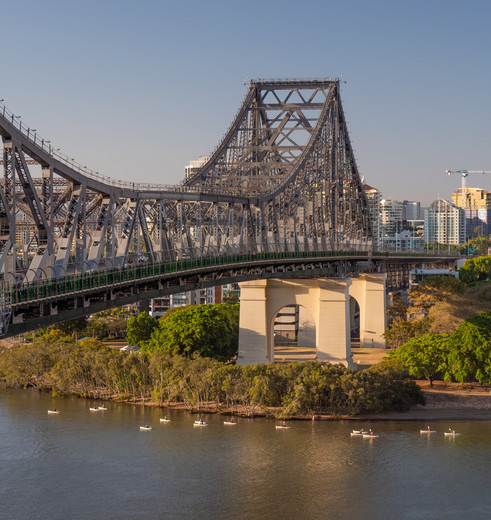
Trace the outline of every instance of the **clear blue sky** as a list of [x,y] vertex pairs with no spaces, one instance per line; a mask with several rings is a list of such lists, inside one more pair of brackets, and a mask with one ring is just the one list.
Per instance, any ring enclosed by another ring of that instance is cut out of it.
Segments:
[[[212,151],[231,122],[247,91],[243,80],[254,78],[282,78],[343,77],[342,97],[359,169],[366,182],[380,189],[386,198],[418,200],[427,205],[438,196],[446,198],[460,185],[460,178],[444,176],[445,169],[491,169],[491,1],[377,1],[275,1],[114,0],[52,1],[17,0],[2,10],[2,57],[0,95],[11,110],[67,154],[91,168],[120,179],[176,184],[183,176],[184,166],[192,159]],[[470,177],[468,185],[491,189],[491,175]]]

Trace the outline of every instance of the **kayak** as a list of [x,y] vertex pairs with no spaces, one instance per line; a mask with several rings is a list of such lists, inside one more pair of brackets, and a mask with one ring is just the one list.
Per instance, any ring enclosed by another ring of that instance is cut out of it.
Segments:
[[421,429],[420,432],[420,434],[426,434],[437,433],[437,431],[433,430],[425,430]]
[[140,431],[151,431],[152,429],[152,427],[150,426],[140,426]]
[[276,425],[276,429],[290,429],[290,426]]
[[48,414],[57,414],[60,412],[57,410],[48,410]]
[[379,437],[379,436],[375,434],[371,435],[373,434],[363,434],[363,438],[374,438]]
[[233,421],[224,421],[223,424],[226,425],[236,425],[237,423]]
[[160,422],[167,423],[171,422],[171,420],[166,418],[160,418]]

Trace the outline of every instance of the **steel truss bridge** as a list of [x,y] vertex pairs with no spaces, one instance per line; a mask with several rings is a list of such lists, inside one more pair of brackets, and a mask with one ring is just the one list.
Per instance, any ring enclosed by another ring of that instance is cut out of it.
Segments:
[[[177,186],[126,182],[106,177],[62,154],[0,103],[0,132],[3,142],[3,178],[0,183],[0,334],[9,335],[109,307],[172,293],[234,281],[275,276],[343,276],[363,270],[401,271],[401,267],[430,261],[427,255],[391,256],[373,250],[368,207],[352,150],[339,93],[339,80],[252,81],[242,106],[218,147],[204,165]],[[431,262],[448,262],[449,258],[431,257]],[[40,170],[40,177],[33,176],[34,169]]]

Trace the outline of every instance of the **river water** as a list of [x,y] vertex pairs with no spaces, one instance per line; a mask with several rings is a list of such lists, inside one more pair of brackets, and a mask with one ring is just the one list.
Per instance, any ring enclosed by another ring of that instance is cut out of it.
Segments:
[[[330,422],[290,421],[290,430],[276,430],[275,421],[263,419],[238,419],[236,426],[225,426],[221,415],[206,416],[207,428],[193,428],[197,415],[176,411],[169,414],[170,424],[159,423],[162,410],[107,402],[107,411],[89,412],[92,401],[72,398],[52,398],[49,394],[32,391],[0,389],[0,520],[36,519],[254,519],[491,519],[491,421],[447,421],[430,424],[439,432],[430,436],[418,434],[421,423],[401,421],[362,423],[347,421]],[[361,425],[374,430],[380,437],[372,439],[352,438],[348,432]],[[448,439],[442,433],[450,427],[462,434]],[[139,425],[152,425],[152,431],[140,431]],[[57,415],[48,415],[47,410],[54,408],[61,412]]]

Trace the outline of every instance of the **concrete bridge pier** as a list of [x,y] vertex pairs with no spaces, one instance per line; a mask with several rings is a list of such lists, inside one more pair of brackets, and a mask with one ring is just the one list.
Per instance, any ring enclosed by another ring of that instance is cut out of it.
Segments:
[[385,348],[385,340],[383,336],[386,328],[386,281],[387,275],[384,273],[365,273],[356,278],[352,278],[352,284],[350,288],[350,296],[356,299],[360,308],[360,347],[365,348]]
[[356,278],[281,279],[249,281],[241,283],[239,349],[237,364],[243,365],[274,362],[274,325],[277,314],[286,306],[297,305],[303,308],[303,314],[309,317],[308,326],[315,329],[316,359],[333,363],[341,363],[348,367],[352,368],[351,349],[350,298],[355,298],[360,308],[360,341],[362,347],[386,347],[383,336],[386,321],[385,274],[363,274]]

